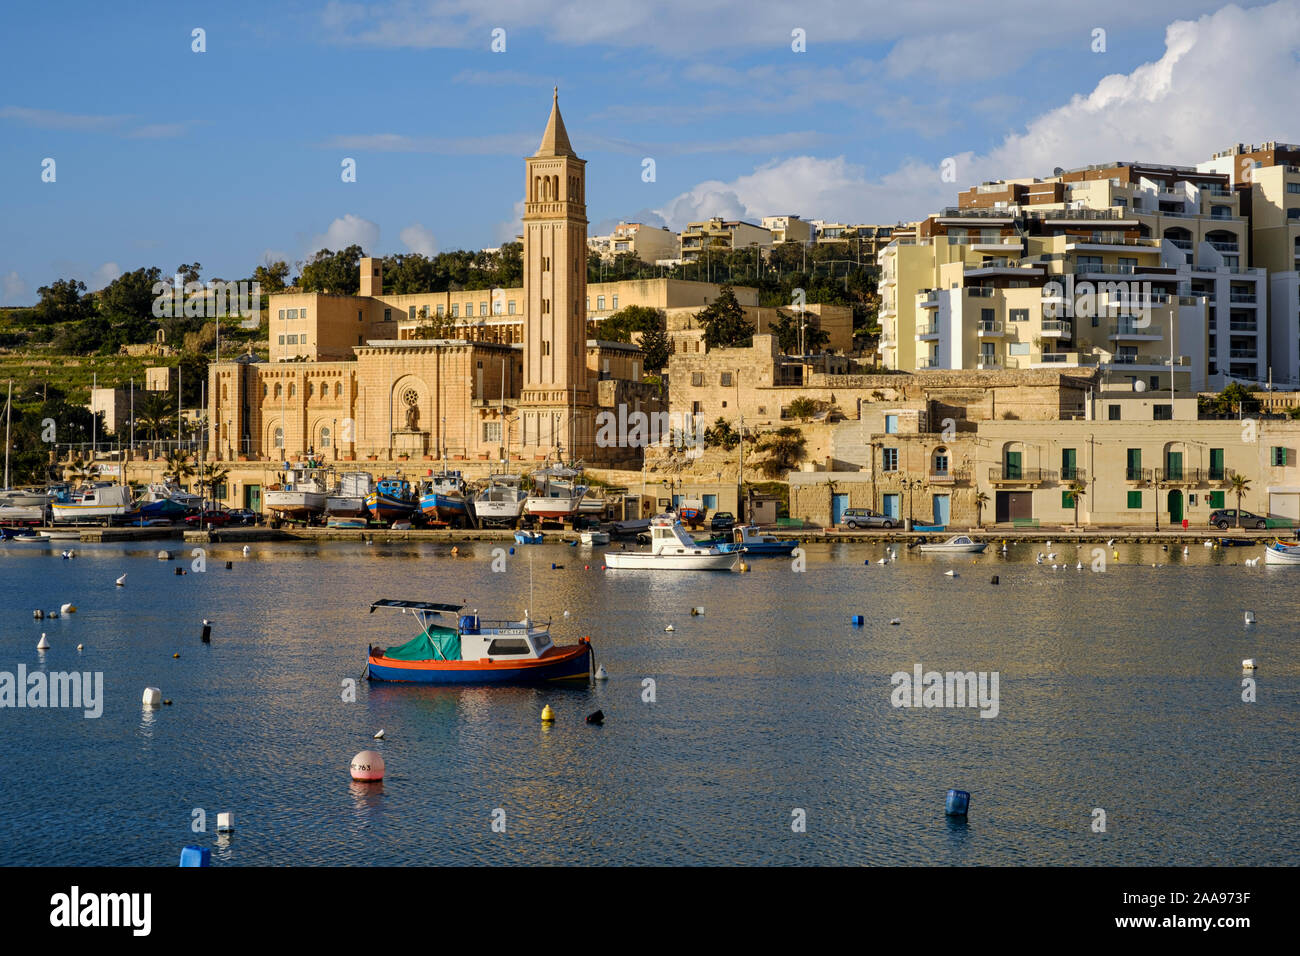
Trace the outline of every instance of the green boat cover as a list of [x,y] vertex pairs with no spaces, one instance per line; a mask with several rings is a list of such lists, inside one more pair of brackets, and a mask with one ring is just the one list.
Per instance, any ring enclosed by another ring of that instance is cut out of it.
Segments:
[[403,645],[387,648],[384,655],[392,659],[412,661],[441,660],[455,661],[461,659],[461,644],[458,632],[453,629],[435,626]]

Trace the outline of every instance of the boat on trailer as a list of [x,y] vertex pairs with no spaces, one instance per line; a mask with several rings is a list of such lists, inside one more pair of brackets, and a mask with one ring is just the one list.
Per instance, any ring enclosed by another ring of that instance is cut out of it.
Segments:
[[589,679],[595,654],[588,637],[580,638],[576,645],[558,646],[550,639],[550,621],[533,621],[526,610],[521,621],[481,619],[477,612],[462,615],[463,605],[392,599],[382,599],[371,604],[371,614],[378,608],[395,608],[415,616],[421,633],[404,644],[386,648],[373,646],[368,649],[367,676],[372,680],[442,685],[449,684],[520,684]]

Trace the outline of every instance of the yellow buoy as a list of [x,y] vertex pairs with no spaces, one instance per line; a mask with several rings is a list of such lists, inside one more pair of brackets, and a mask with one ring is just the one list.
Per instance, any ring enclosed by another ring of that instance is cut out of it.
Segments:
[[1114,560],[1118,560],[1119,556],[1118,551],[1117,549],[1113,551],[1113,558]]
[[749,568],[747,564],[742,561],[739,566],[739,571],[743,573],[748,572]]
[[554,722],[555,718],[552,709],[548,703],[544,708],[541,717],[543,723]]

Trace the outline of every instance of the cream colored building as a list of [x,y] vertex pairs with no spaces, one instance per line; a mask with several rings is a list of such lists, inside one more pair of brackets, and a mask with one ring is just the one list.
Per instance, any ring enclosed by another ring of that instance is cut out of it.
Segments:
[[655,227],[637,222],[621,222],[609,235],[588,237],[588,248],[607,260],[622,255],[634,255],[643,262],[654,264],[678,259],[680,255],[680,236],[664,227]]
[[681,257],[684,262],[692,262],[701,258],[707,250],[724,251],[755,249],[762,251],[770,248],[774,241],[772,231],[752,223],[738,220],[726,220],[719,217],[705,221],[689,223],[681,234]]

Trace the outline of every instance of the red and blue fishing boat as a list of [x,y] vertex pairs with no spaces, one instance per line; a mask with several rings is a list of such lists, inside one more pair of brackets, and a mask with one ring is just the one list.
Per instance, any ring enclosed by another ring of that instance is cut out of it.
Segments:
[[595,654],[586,636],[575,645],[557,646],[550,638],[550,623],[531,620],[526,611],[522,621],[482,620],[476,612],[462,615],[463,605],[382,598],[370,606],[371,614],[378,608],[395,608],[415,616],[421,632],[406,643],[391,647],[370,646],[368,653],[367,677],[372,680],[442,685],[465,684],[522,684],[589,679]]
[[383,478],[366,497],[366,505],[371,515],[377,520],[383,522],[391,522],[409,518],[418,505],[417,500],[413,494],[409,481],[401,478]]

